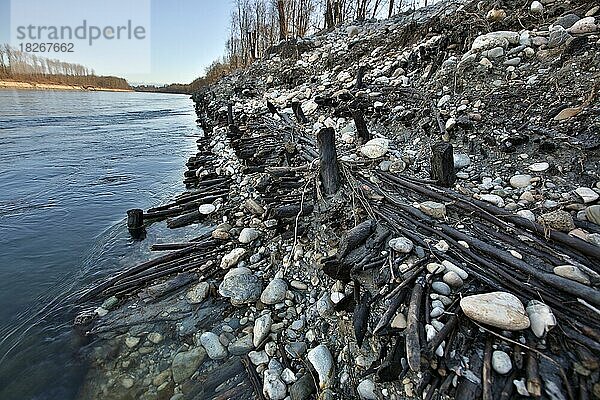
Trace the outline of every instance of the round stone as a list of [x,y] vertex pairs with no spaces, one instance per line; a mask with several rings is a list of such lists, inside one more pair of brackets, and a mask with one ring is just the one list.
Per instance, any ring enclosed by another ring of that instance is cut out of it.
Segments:
[[526,329],[530,326],[530,322],[525,312],[524,306],[518,298],[511,293],[503,292],[492,292],[464,297],[460,302],[461,307],[466,316],[480,323],[506,330],[515,331]]
[[512,367],[512,363],[509,355],[503,351],[498,350],[493,352],[492,357],[492,366],[495,371],[499,374],[503,375],[507,374],[511,371]]
[[203,215],[208,215],[212,213],[216,210],[216,206],[212,204],[202,204],[204,205],[200,205],[198,211]]

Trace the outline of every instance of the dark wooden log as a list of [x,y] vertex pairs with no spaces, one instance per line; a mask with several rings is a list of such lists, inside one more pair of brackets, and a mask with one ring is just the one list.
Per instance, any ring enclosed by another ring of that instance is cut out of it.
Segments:
[[292,102],[292,109],[297,120],[300,124],[304,124],[308,123],[308,120],[303,111],[301,105],[301,103],[297,101],[293,101],[295,102]]
[[359,90],[363,88],[364,87],[363,82],[364,75],[366,71],[366,66],[362,65],[363,66],[359,66],[357,73],[356,80],[355,89]]
[[433,354],[435,351],[454,329],[458,323],[458,315],[455,314],[448,320],[444,326],[434,337],[429,343],[427,348],[427,352]]
[[141,240],[145,238],[146,232],[144,226],[144,215],[143,210],[139,209],[133,209],[127,211],[127,225],[130,235],[136,240]]
[[483,364],[482,375],[483,395],[482,400],[493,400],[492,385],[492,343],[493,345],[492,336],[488,335],[485,346]]
[[312,213],[314,209],[314,205],[305,203],[301,206],[300,204],[288,204],[275,207],[270,210],[269,214],[271,218],[276,219],[285,219],[296,218],[299,214],[302,216],[308,215]]
[[419,372],[421,367],[421,349],[419,332],[420,318],[420,312],[422,300],[422,296],[425,284],[425,279],[421,277],[416,280],[411,296],[407,318],[407,326],[405,331],[406,351],[406,355],[409,367],[414,372]]
[[194,244],[196,243],[165,243],[161,244],[153,244],[151,247],[151,251],[168,251],[185,249],[185,248],[196,245]]
[[279,114],[279,113],[276,107],[269,101],[267,101],[267,107],[270,113],[274,115]]
[[335,256],[339,259],[343,258],[351,251],[366,241],[368,237],[372,234],[376,227],[376,220],[367,220],[356,226],[345,233],[342,238],[337,255]]
[[353,324],[355,335],[356,341],[359,348],[361,347],[367,331],[367,325],[369,314],[371,297],[368,291],[367,291],[361,296],[360,301],[356,297],[356,304],[353,315]]
[[[472,382],[464,376],[458,385],[455,396],[456,399],[467,400],[475,400],[481,398],[481,385]],[[482,356],[475,351],[470,358],[470,368],[473,373],[479,378],[481,378],[482,366]]]
[[456,175],[454,165],[453,147],[450,143],[441,142],[432,146],[431,167],[431,178],[436,181],[440,185],[446,187],[452,187],[456,180]]
[[351,112],[355,125],[357,132],[357,138],[359,144],[363,144],[369,141],[371,138],[370,132],[369,132],[363,115],[361,111],[359,110],[352,109]]
[[514,370],[513,371],[508,378],[505,383],[500,394],[500,400],[508,400],[513,399],[514,388],[514,384],[513,381],[516,376],[516,374]]
[[335,145],[335,132],[333,128],[324,128],[318,133],[317,137],[320,159],[320,176],[324,191],[326,195],[334,195],[339,189],[341,180],[337,157],[337,153]]

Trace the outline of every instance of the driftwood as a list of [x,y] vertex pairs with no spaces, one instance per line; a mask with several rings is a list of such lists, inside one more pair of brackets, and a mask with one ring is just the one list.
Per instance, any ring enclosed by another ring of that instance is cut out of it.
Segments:
[[425,278],[418,278],[414,286],[411,296],[407,319],[407,326],[405,331],[406,349],[407,360],[409,366],[412,371],[417,372],[421,370],[421,351],[419,331],[420,307],[421,309],[422,296],[425,284]]

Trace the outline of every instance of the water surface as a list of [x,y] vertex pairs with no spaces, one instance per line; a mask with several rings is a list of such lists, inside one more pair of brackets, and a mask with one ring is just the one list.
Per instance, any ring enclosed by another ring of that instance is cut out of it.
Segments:
[[73,302],[74,295],[86,285],[147,255],[148,243],[157,237],[166,238],[175,235],[159,224],[149,229],[149,241],[137,244],[129,239],[124,224],[126,210],[157,205],[183,190],[182,178],[186,159],[194,153],[195,141],[201,132],[196,127],[192,101],[186,96],[154,94],[59,91],[28,91],[0,90],[0,399],[75,399],[85,373],[85,367],[78,355],[80,340],[71,328],[73,313],[78,311]]

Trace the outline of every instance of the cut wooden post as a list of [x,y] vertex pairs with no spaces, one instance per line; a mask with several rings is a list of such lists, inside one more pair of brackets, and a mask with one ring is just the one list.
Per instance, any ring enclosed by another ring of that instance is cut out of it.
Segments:
[[139,209],[133,209],[127,211],[127,226],[130,233],[133,238],[137,240],[144,239],[145,235],[144,221],[143,210]]
[[227,108],[228,120],[228,124],[229,126],[234,125],[233,106],[231,103],[228,103]]
[[431,178],[436,181],[440,185],[446,187],[452,187],[456,180],[456,175],[454,165],[453,147],[450,143],[441,142],[432,146],[431,167]]
[[363,88],[363,79],[366,68],[365,66],[359,66],[357,74],[355,87],[358,91],[359,90]]
[[351,112],[355,125],[357,131],[357,135],[359,144],[364,144],[369,141],[371,137],[362,113],[360,110],[351,110]]
[[317,139],[320,157],[320,174],[324,192],[328,195],[332,195],[336,193],[340,186],[340,175],[335,144],[335,132],[333,128],[324,128],[317,134]]
[[301,105],[301,103],[297,101],[293,101],[295,102],[292,102],[292,109],[296,118],[299,123],[304,124],[308,122],[308,120],[303,112]]

